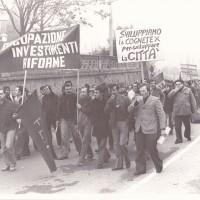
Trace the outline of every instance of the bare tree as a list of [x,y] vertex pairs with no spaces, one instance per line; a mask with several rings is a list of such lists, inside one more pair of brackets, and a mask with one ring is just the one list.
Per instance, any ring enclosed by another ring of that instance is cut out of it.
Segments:
[[95,6],[98,7],[98,5],[105,5],[107,0],[46,0],[13,0],[13,4],[9,5],[8,0],[0,0],[0,10],[4,11],[7,13],[15,31],[21,36],[28,32],[35,29],[37,30],[54,29],[57,27],[66,26],[64,27],[74,24],[80,23],[91,26],[93,25],[87,21],[87,20],[84,16],[88,11],[92,11],[93,13],[102,17],[102,18],[106,18],[109,14],[102,9],[93,9]]
[[36,23],[39,16],[39,9],[43,1],[44,0],[32,0],[28,1],[24,0],[14,0],[12,5],[8,6],[10,5],[4,0],[0,0],[1,6],[1,10],[2,10],[6,11],[16,32],[21,36],[26,33],[30,31]]

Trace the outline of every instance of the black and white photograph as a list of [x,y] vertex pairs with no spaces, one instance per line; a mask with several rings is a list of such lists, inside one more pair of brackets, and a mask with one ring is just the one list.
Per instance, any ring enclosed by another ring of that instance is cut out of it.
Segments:
[[0,0],[0,188],[0,199],[107,199],[140,198],[145,199],[198,198],[200,193],[200,10],[200,1],[196,0]]

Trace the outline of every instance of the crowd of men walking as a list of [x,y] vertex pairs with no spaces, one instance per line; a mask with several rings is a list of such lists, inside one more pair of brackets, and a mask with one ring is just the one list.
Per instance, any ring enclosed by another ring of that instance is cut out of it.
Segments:
[[[148,152],[152,159],[157,173],[161,172],[163,168],[163,163],[159,156],[157,148],[157,141],[160,136],[165,134],[165,129],[168,125],[171,129],[170,134],[173,134],[173,129],[175,126],[176,139],[175,144],[182,143],[183,139],[181,128],[183,123],[185,127],[184,136],[188,141],[191,141],[191,135],[190,118],[191,114],[196,114],[197,110],[200,106],[200,81],[192,81],[185,82],[181,79],[174,81],[166,81],[166,87],[163,91],[157,87],[155,81],[151,80],[147,83],[140,83],[136,82],[131,85],[127,86],[119,84],[104,84],[90,86],[86,83],[77,93],[73,86],[71,81],[65,81],[62,87],[62,92],[59,96],[53,92],[50,85],[40,86],[40,97],[41,103],[48,129],[47,135],[52,156],[56,160],[64,160],[70,158],[70,142],[73,140],[75,148],[79,155],[76,165],[81,166],[87,164],[86,160],[90,160],[94,157],[91,145],[91,136],[96,137],[98,148],[96,151],[98,152],[97,167],[99,169],[103,168],[111,157],[109,150],[115,149],[116,163],[112,170],[121,170],[125,167],[130,168],[131,164],[127,147],[129,139],[129,132],[134,130],[134,138],[136,146],[136,170],[133,175],[138,175],[146,173],[146,153]],[[18,108],[23,102],[28,96],[28,90],[23,101],[22,97],[23,87],[17,86],[12,95],[8,86],[4,86],[0,91],[0,138],[4,161],[5,165],[1,171],[15,171],[16,161],[23,156],[30,155],[29,142],[29,135],[17,115]],[[57,144],[60,147],[60,158],[56,155],[52,141],[55,132]],[[79,100],[77,104],[77,94]],[[36,145],[33,146],[37,149]]]

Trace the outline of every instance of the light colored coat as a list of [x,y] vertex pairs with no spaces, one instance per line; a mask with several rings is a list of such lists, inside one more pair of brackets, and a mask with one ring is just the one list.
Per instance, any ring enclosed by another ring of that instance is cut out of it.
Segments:
[[142,132],[145,134],[157,134],[158,128],[159,126],[161,130],[162,129],[165,129],[166,125],[166,120],[164,111],[161,102],[158,98],[151,95],[150,95],[144,104],[143,100],[142,102],[141,100],[137,106],[134,106],[133,102],[129,107],[128,110],[130,112],[134,111],[135,123],[135,131],[138,132],[141,126],[141,128]]
[[168,94],[168,98],[173,98],[173,111],[174,115],[191,115],[191,114],[196,112],[196,101],[194,96],[190,88],[184,86],[182,90],[181,91],[177,91],[174,89]]

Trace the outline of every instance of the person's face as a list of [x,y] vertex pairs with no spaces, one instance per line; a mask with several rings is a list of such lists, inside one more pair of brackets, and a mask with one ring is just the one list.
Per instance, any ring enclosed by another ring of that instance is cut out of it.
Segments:
[[153,90],[154,88],[155,90],[156,86],[155,82],[150,82],[150,86]]
[[0,90],[0,101],[3,101],[5,99],[5,95],[3,91],[4,90]]
[[135,84],[133,84],[133,91],[137,91],[137,85]]
[[133,89],[132,86],[128,86],[128,91],[132,90]]
[[80,92],[80,96],[82,97],[86,97],[87,95],[87,88],[82,88]]
[[112,94],[116,96],[118,95],[118,91],[116,86],[114,86],[111,91],[111,95]]
[[44,95],[45,94],[45,90],[43,89],[40,90],[41,95]]
[[147,87],[145,86],[141,87],[139,90],[142,97],[143,95],[143,98],[145,98],[149,96],[149,91],[147,91]]
[[48,86],[43,89],[44,90],[44,94],[48,95],[49,93],[50,95],[51,91]]
[[72,86],[68,85],[69,86],[65,86],[64,90],[65,94],[70,94],[72,91]]
[[103,96],[102,95],[99,90],[94,90],[94,97],[95,99],[99,99]]
[[17,86],[14,91],[14,96],[16,96],[21,95],[19,91],[19,88]]
[[182,89],[183,85],[181,82],[176,82],[175,85],[175,87],[180,89],[181,87]]
[[5,94],[8,95],[10,94],[10,89],[8,87],[5,91]]

